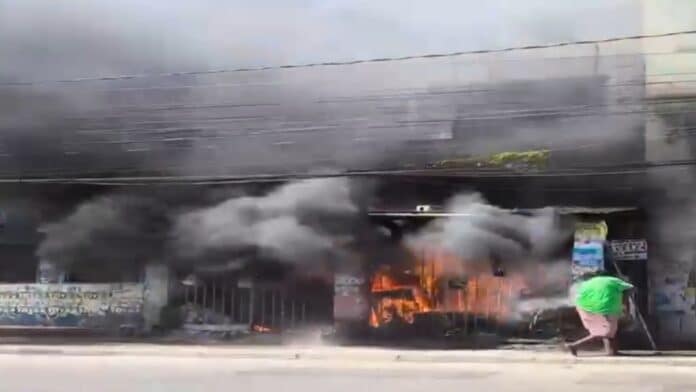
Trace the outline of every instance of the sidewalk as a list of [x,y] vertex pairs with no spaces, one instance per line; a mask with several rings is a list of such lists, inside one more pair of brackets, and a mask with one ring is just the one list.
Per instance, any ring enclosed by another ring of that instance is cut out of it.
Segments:
[[577,358],[559,351],[510,350],[458,350],[454,351],[436,350],[401,350],[377,348],[315,347],[301,346],[273,347],[251,346],[253,347],[193,345],[167,345],[143,343],[101,343],[97,344],[69,344],[65,345],[53,344],[0,344],[0,355],[54,355],[77,356],[149,356],[250,359],[325,361],[399,362],[414,363],[528,363],[565,364],[609,364],[613,365],[628,364],[633,365],[696,366],[696,352],[675,352],[656,354],[644,352],[632,352],[625,356],[605,357],[590,353]]

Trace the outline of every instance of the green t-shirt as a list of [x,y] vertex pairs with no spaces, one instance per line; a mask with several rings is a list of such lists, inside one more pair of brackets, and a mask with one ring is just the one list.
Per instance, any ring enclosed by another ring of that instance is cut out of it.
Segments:
[[576,300],[576,305],[581,309],[591,313],[596,313],[606,315],[620,315],[623,310],[622,299],[624,290],[633,288],[633,285],[615,277],[607,276],[598,276],[590,279],[582,283],[578,290]]

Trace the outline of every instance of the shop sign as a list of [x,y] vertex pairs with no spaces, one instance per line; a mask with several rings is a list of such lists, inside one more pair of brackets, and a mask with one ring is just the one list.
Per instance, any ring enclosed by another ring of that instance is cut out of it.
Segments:
[[632,261],[647,260],[648,256],[648,249],[647,240],[643,239],[637,240],[615,240],[610,242],[611,252],[613,260],[620,261]]
[[364,293],[366,279],[360,274],[335,274],[334,314],[334,320],[359,320],[365,318],[369,309],[367,299]]

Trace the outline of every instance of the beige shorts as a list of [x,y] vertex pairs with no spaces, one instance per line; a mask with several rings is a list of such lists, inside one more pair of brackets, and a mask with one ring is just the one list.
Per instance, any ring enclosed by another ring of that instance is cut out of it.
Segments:
[[577,311],[581,319],[583,325],[592,336],[607,338],[614,338],[618,328],[619,316],[610,316],[594,313],[590,313],[577,307]]

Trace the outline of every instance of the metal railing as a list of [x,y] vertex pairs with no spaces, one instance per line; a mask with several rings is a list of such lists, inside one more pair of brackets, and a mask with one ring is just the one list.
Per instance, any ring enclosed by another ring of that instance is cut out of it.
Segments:
[[299,293],[292,287],[276,284],[246,283],[235,281],[206,280],[183,286],[185,306],[187,310],[185,322],[199,324],[212,324],[247,325],[253,329],[260,329],[264,331],[281,331],[305,326],[309,324],[324,321],[331,315],[331,309],[321,301],[308,295]]

